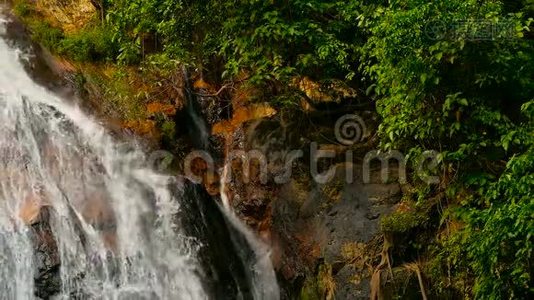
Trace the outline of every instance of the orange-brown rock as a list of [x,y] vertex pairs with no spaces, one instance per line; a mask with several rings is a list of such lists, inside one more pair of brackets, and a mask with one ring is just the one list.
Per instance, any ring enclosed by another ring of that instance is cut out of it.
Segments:
[[338,102],[345,98],[357,97],[357,91],[351,88],[345,83],[341,81],[337,80],[333,80],[327,84],[324,84],[314,81],[308,77],[300,77],[293,79],[292,85],[300,90],[311,100],[315,103],[326,102]]
[[96,14],[96,9],[90,0],[36,0],[36,8],[47,20],[61,28],[67,33],[76,31],[84,27]]
[[130,120],[123,123],[123,127],[131,130],[135,133],[139,135],[151,137],[153,138],[157,136],[157,131],[155,122],[151,120]]
[[214,87],[202,79],[199,79],[195,81],[193,85],[194,88],[200,90],[200,89],[209,91],[213,91],[215,90]]
[[41,196],[40,196],[35,193],[31,193],[23,200],[18,212],[18,217],[27,225],[31,225],[38,222],[41,209],[45,205],[44,201]]
[[175,106],[170,104],[166,104],[158,102],[152,102],[147,105],[147,112],[149,115],[153,115],[162,114],[168,116],[175,116],[177,111]]
[[112,209],[108,200],[105,195],[95,192],[86,197],[85,201],[81,205],[81,207],[76,208],[80,210],[85,221],[91,224],[97,225],[99,228],[107,224],[114,222],[114,215]]
[[213,125],[212,132],[215,135],[231,136],[240,126],[249,121],[273,116],[278,112],[268,104],[254,104],[249,106],[239,107],[234,111],[232,119],[222,121]]

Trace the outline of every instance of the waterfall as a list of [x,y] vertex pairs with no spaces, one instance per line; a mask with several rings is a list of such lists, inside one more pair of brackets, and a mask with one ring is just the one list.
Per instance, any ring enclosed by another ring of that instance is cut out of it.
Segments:
[[[271,299],[278,291],[246,293],[247,288],[240,276],[248,266],[230,251],[240,251],[228,236],[218,236],[212,232],[238,236],[231,228],[220,228],[218,224],[211,228],[202,203],[193,205],[187,194],[174,178],[154,172],[146,165],[144,152],[135,144],[118,142],[97,122],[77,107],[34,82],[25,70],[21,60],[21,52],[7,44],[2,35],[4,28],[0,29],[0,299],[34,299],[40,297],[58,299],[250,299]],[[237,294],[215,295],[213,291],[237,292]],[[223,282],[236,287],[220,287]],[[183,211],[193,207],[200,211]],[[194,222],[202,222],[203,227]],[[252,285],[251,290],[259,290]]]
[[[263,299],[267,294],[269,300],[276,300],[280,298],[280,294],[275,273],[272,266],[272,262],[270,258],[271,254],[270,248],[254,234],[254,232],[243,223],[236,215],[230,203],[226,190],[226,183],[230,165],[229,161],[223,165],[220,181],[220,195],[222,203],[221,209],[224,213],[228,221],[237,232],[240,237],[244,238],[244,242],[252,249],[253,257],[246,259],[252,267],[249,271],[249,277],[252,279],[253,293],[257,299]],[[234,238],[233,243],[243,243]]]
[[9,286],[0,290],[1,299],[29,299],[34,289],[33,280],[36,272],[28,226],[37,221],[39,211],[46,209],[51,212],[49,221],[57,246],[60,263],[61,290],[58,298],[83,297],[98,299],[201,299],[205,297],[198,274],[194,246],[191,239],[180,233],[180,227],[173,216],[180,210],[179,204],[166,187],[169,179],[143,166],[143,153],[134,147],[115,142],[102,127],[76,107],[69,105],[32,81],[19,61],[18,53],[0,39],[0,154],[0,235],[2,242],[2,283]]
[[[224,217],[226,223],[231,229],[230,239],[237,251],[239,256],[249,267],[244,269],[251,286],[251,296],[255,299],[261,299],[276,300],[280,298],[280,293],[275,272],[272,265],[270,247],[258,238],[255,233],[242,222],[236,215],[231,205],[226,189],[227,178],[229,174],[230,162],[224,161],[219,175],[220,183],[220,198],[222,203],[219,208]],[[185,67],[183,69],[183,77],[185,82],[184,91],[187,101],[187,118],[190,123],[188,127],[191,135],[198,148],[212,156],[209,138],[210,134],[207,123],[199,111],[199,107],[198,99],[203,100],[202,96],[196,97],[193,93],[189,80],[190,76]],[[227,155],[228,149],[227,148],[229,141],[225,141],[225,147],[223,157]]]

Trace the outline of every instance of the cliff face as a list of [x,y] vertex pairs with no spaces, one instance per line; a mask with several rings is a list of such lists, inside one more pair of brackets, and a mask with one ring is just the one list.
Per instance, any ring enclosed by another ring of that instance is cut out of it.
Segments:
[[[222,138],[227,159],[226,163],[232,174],[231,178],[227,178],[226,191],[230,204],[242,220],[257,231],[260,237],[271,246],[273,263],[278,272],[287,299],[368,299],[371,292],[371,278],[376,271],[375,266],[379,265],[384,243],[380,228],[381,218],[394,211],[401,199],[401,185],[393,179],[389,182],[382,182],[379,168],[371,172],[370,182],[363,178],[364,156],[375,147],[371,136],[356,145],[344,146],[337,142],[335,131],[332,125],[341,116],[359,113],[372,131],[377,124],[372,112],[343,109],[351,104],[338,99],[340,111],[332,114],[321,110],[282,111],[266,116],[257,111],[257,117],[243,120],[241,108],[234,109],[231,119],[223,122],[225,130],[221,129],[221,122],[214,125],[214,135]],[[318,160],[319,173],[332,170],[333,177],[325,181],[314,177],[311,152],[316,142],[318,148],[333,153],[331,157]],[[246,176],[243,155],[250,159],[250,178]],[[292,151],[301,151],[303,156],[288,164]],[[248,112],[259,108],[254,104],[248,104]],[[392,168],[390,172],[393,176],[398,169]],[[346,152],[352,153],[352,158],[347,159]],[[244,104],[234,103],[235,108]]]
[[60,260],[57,245],[54,238],[54,234],[50,227],[49,217],[50,211],[46,208],[40,210],[40,213],[38,218],[32,222],[30,233],[32,236],[33,244],[36,250],[37,269],[35,283],[36,296],[45,299],[47,299],[61,291],[61,282],[59,270],[60,268]]
[[[130,103],[118,102],[108,107],[103,100],[115,86],[106,84],[106,91],[93,80],[96,72],[105,77],[115,66],[73,65],[58,58],[49,60],[59,65],[66,78],[85,78],[83,84],[74,84],[78,95],[91,102],[97,111],[105,111],[111,124],[118,124],[119,130],[130,129],[141,135],[149,136],[160,146],[178,156],[177,165],[183,165],[183,159],[194,146],[195,136],[191,136],[180,121],[181,116],[188,114],[185,94],[192,93],[199,107],[200,116],[206,121],[209,128],[210,153],[215,157],[216,169],[222,170],[210,177],[204,174],[204,186],[213,195],[225,193],[233,210],[272,248],[272,260],[284,289],[283,299],[366,299],[371,295],[372,276],[383,271],[375,268],[384,257],[383,237],[380,231],[380,219],[397,208],[401,197],[401,187],[397,182],[381,183],[378,172],[373,172],[370,182],[362,180],[363,156],[377,145],[371,134],[357,144],[345,145],[336,140],[336,132],[332,124],[345,115],[359,115],[372,132],[376,126],[376,115],[354,105],[346,99],[355,97],[355,91],[336,85],[323,92],[320,86],[309,79],[296,79],[295,84],[310,98],[310,103],[302,103],[297,110],[277,109],[261,102],[262,92],[243,85],[236,88],[231,92],[217,93],[218,89],[203,80],[199,74],[193,74],[188,78],[171,78],[174,82],[183,83],[191,79],[195,82],[189,90],[173,91],[170,100],[140,103],[143,110],[135,119],[122,113]],[[76,31],[95,18],[96,11],[91,1],[44,1],[36,1],[35,6],[46,20],[68,32]],[[36,246],[39,250],[42,268],[38,282],[43,288],[43,297],[57,289],[57,259],[54,255],[53,235],[46,226],[46,218],[35,224]],[[334,171],[331,180],[319,182],[313,178],[311,146],[316,143],[320,149],[334,152],[333,157],[319,161],[320,172],[330,169]],[[252,158],[249,170],[245,170],[236,153],[247,153],[254,149],[265,158],[265,166]],[[138,72],[133,70],[130,88],[150,89],[147,83],[142,83]],[[287,164],[290,151],[302,151],[302,157],[291,164]],[[219,183],[225,179],[223,171],[228,168],[233,175],[223,189]],[[291,175],[282,180],[276,180],[289,167]],[[173,131],[164,132],[166,127],[155,124],[172,124]],[[261,178],[263,167],[267,169],[265,181]],[[347,170],[352,170],[351,180],[347,181]],[[349,150],[353,154],[349,160],[345,155]],[[250,172],[250,179],[243,175]],[[200,173],[207,171],[201,167]]]

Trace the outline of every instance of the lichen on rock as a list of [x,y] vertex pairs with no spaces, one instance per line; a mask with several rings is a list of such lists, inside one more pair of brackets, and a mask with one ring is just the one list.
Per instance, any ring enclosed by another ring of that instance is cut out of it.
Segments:
[[61,28],[64,32],[68,33],[75,32],[85,26],[89,21],[95,17],[96,13],[96,9],[91,0],[37,0],[35,4],[36,9],[41,13],[53,24]]

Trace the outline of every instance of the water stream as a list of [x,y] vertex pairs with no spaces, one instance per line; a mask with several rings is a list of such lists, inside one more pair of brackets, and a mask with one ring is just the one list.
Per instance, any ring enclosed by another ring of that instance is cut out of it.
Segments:
[[[236,248],[241,260],[245,262],[249,267],[244,269],[248,279],[249,277],[251,288],[251,296],[256,299],[263,299],[276,300],[280,298],[279,288],[277,282],[276,275],[272,266],[270,248],[249,228],[237,217],[231,205],[227,192],[227,184],[230,166],[231,162],[223,161],[223,165],[219,172],[221,205],[219,205],[220,211],[224,214],[226,223],[235,232],[230,237],[231,242]],[[210,133],[206,122],[199,108],[199,101],[210,101],[200,96],[195,96],[192,92],[191,85],[186,79],[185,92],[187,100],[187,108],[190,135],[195,139],[198,149],[206,152],[208,155],[215,156],[211,148],[209,139]],[[190,78],[186,68],[183,69],[184,78]],[[228,152],[226,144],[223,151]]]
[[[264,257],[261,266],[251,265],[245,261],[239,262],[243,267],[233,267],[236,259],[242,259],[241,255],[214,253],[221,243],[235,241],[226,251],[249,251],[246,242],[240,242],[242,229],[231,228],[237,222],[226,219],[226,236],[213,234],[209,218],[199,219],[204,211],[182,211],[190,208],[183,199],[188,196],[172,177],[154,172],[145,163],[145,153],[132,142],[119,142],[108,133],[106,129],[76,106],[36,83],[24,69],[24,53],[6,42],[1,34],[6,28],[0,28],[0,299],[33,299],[37,296],[56,299],[271,299],[278,297],[278,289],[268,257]],[[239,268],[245,268],[244,274],[269,273],[269,282],[259,282],[253,278],[229,280],[222,278],[226,267],[230,276],[240,273]],[[214,291],[220,282],[235,282],[235,288],[224,289],[237,294],[215,295]],[[193,222],[202,222],[204,236],[194,236],[195,230],[186,229],[201,226]],[[206,262],[208,257],[220,257],[219,264]],[[184,213],[190,215],[188,223],[178,216]],[[43,272],[49,272],[57,264],[57,274]],[[247,284],[252,292],[246,293]],[[57,281],[57,291],[52,285]]]

